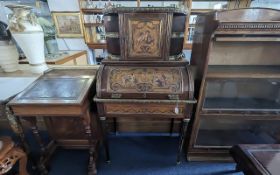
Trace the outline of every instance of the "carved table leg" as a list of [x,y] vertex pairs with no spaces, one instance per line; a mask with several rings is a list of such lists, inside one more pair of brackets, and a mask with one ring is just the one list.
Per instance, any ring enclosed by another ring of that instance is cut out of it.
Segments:
[[105,152],[106,160],[107,163],[110,163],[110,158],[109,147],[107,139],[107,128],[106,117],[100,117],[101,124],[102,130],[103,140],[103,144],[105,148]]
[[36,117],[26,117],[28,118],[23,118],[30,123],[31,129],[34,137],[36,141],[39,145],[40,147],[41,155],[40,160],[38,164],[38,168],[41,174],[46,175],[44,174],[48,174],[48,172],[43,162],[44,159],[46,154],[47,154],[46,149],[46,148],[39,133],[39,131],[37,125],[37,121]]
[[88,171],[88,175],[95,175],[97,174],[96,163],[96,158],[95,147],[93,135],[93,129],[91,123],[91,114],[89,110],[87,110],[86,113],[85,117],[83,121],[83,122],[85,129],[86,134],[88,138],[89,146],[89,160]]
[[181,155],[184,143],[186,131],[187,129],[187,125],[189,120],[187,119],[183,119],[181,129],[180,136],[179,147],[177,155],[177,164],[180,164],[181,162]]
[[21,123],[18,117],[14,116],[11,110],[8,106],[6,106],[5,113],[9,123],[13,131],[19,138],[23,147],[24,147],[25,151],[25,152],[29,152],[29,147],[26,141],[23,128]]
[[[10,107],[6,106],[5,110],[6,118],[7,118],[12,129],[15,134],[16,134],[20,141],[23,148],[27,155],[30,153],[30,149],[28,143],[26,141],[24,132],[22,124],[19,118],[20,117],[14,116],[14,115]],[[37,169],[36,164],[36,160],[35,162],[31,156],[29,156],[29,160],[30,160],[32,165],[32,169],[35,170]]]

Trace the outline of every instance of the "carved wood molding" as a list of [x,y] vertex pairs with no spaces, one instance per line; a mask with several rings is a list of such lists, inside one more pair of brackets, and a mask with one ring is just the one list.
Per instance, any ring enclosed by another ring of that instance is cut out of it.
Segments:
[[266,22],[268,23],[222,23],[219,25],[217,30],[241,30],[239,29],[246,30],[258,29],[265,30],[280,30],[280,23]]
[[164,12],[175,13],[180,13],[187,14],[188,11],[187,10],[183,8],[169,7],[134,7],[136,8],[130,7],[115,7],[113,8],[105,8],[103,11],[104,14],[115,13],[134,13],[141,12],[158,13]]

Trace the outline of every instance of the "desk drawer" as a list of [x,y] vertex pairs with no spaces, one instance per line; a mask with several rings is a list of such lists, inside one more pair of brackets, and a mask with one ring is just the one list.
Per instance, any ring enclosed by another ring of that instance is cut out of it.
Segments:
[[174,116],[174,118],[183,118],[187,111],[186,109],[186,105],[184,104],[166,104],[150,103],[146,104],[132,103],[104,103],[104,111],[106,116],[115,115],[141,115],[145,117],[145,116],[152,115],[159,115],[162,117],[166,116],[167,117]]

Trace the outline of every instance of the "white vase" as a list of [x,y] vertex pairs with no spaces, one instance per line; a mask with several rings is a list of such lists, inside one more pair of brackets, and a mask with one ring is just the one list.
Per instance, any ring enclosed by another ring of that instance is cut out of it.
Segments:
[[36,17],[31,13],[31,9],[32,7],[20,5],[7,5],[9,6],[5,6],[9,8],[13,11],[13,13],[9,18],[9,28],[13,37],[26,56],[31,67],[31,72],[36,73],[41,73],[48,69],[48,68],[45,62],[44,47],[44,35],[43,31],[41,27],[37,22]]
[[2,42],[0,44],[0,65],[4,72],[13,72],[18,70],[18,63],[19,55],[16,46],[11,42],[5,44],[1,44]]

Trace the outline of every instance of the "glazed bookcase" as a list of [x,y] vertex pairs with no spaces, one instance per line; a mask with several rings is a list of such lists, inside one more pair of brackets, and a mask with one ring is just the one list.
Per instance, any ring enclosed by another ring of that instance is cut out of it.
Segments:
[[[276,10],[256,8],[258,9],[243,9],[215,12],[208,13],[199,17],[197,22],[196,31],[194,39],[192,58],[191,63],[196,71],[195,82],[195,97],[198,98],[195,115],[191,120],[191,130],[187,147],[187,156],[189,160],[231,160],[228,151],[233,145],[242,144],[275,144],[280,142],[280,67],[279,48],[280,44],[279,40],[280,28],[280,12]],[[254,14],[258,14],[257,18]]]

